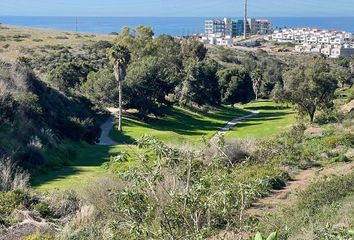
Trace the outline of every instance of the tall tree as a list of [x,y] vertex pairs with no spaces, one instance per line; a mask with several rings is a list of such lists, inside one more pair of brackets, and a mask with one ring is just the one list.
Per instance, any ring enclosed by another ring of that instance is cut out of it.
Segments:
[[130,60],[130,54],[129,49],[121,45],[114,45],[113,47],[108,50],[108,56],[113,66],[114,74],[115,78],[118,83],[119,104],[118,117],[118,130],[122,132],[122,82],[124,81],[126,74],[126,70]]
[[329,65],[324,58],[316,58],[304,67],[303,66],[297,67],[286,72],[284,76],[284,88],[280,92],[278,88],[275,94],[275,98],[284,101],[295,104],[301,114],[307,114],[309,117],[312,124],[314,122],[315,114],[318,109],[327,109],[333,107],[334,93],[338,86],[337,80],[333,71],[332,72]]
[[245,103],[250,101],[254,96],[252,88],[252,82],[248,72],[244,67],[240,65],[236,65],[235,67],[231,67],[220,70],[217,74],[220,87],[221,99],[223,103],[229,104],[233,104],[237,102],[241,102]]
[[189,58],[184,64],[185,64],[184,72],[185,70],[183,81],[176,88],[175,92],[180,104],[186,106],[192,107],[196,105],[198,106],[209,105],[216,105],[220,104],[220,94],[218,80],[216,75],[217,71],[217,63],[213,61],[199,61],[193,58]]
[[259,94],[262,83],[262,79],[263,79],[262,73],[260,69],[256,69],[251,75],[253,91],[254,91],[256,99],[257,102],[258,98],[258,94]]

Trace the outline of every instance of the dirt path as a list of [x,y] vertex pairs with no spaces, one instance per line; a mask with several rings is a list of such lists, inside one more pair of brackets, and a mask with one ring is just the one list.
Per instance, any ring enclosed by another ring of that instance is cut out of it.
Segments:
[[109,135],[110,132],[114,125],[115,119],[115,118],[112,114],[107,120],[105,123],[100,126],[101,130],[101,135],[99,139],[99,145],[111,146],[118,145],[118,143],[113,140]]
[[115,108],[108,108],[107,110],[109,111],[111,115],[110,116],[106,121],[105,123],[104,123],[100,126],[101,130],[101,135],[99,139],[99,145],[111,146],[118,145],[118,143],[113,140],[110,136],[110,132],[114,126],[115,120],[116,115],[118,110]]
[[291,181],[290,181],[286,187],[280,190],[272,190],[269,196],[259,200],[250,208],[246,211],[246,215],[254,217],[260,217],[265,213],[276,209],[280,205],[294,200],[296,196],[297,192],[306,188],[316,176],[320,175],[337,174],[346,174],[351,173],[354,169],[354,162],[343,164],[338,164],[334,166],[325,167],[321,168],[313,168],[302,171]]

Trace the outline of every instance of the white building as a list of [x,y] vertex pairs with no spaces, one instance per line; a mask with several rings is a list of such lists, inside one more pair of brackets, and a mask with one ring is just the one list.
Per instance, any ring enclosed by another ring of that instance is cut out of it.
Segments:
[[289,29],[285,28],[285,29],[275,31],[265,39],[272,41],[281,42],[288,42],[296,44],[295,49],[296,52],[314,53],[320,53],[332,58],[335,58],[341,56],[350,56],[354,55],[354,38],[352,33],[342,31],[326,30],[322,30],[314,28],[301,28]]
[[296,28],[294,29],[290,28],[286,28],[281,30],[275,30],[272,35],[267,38],[277,42],[289,42],[297,44],[304,43],[308,43],[315,44],[320,43],[331,44],[335,44],[340,45],[346,43],[352,43],[354,39],[353,34],[343,31],[323,30],[312,28]]
[[234,42],[234,39],[230,36],[220,37],[217,35],[210,34],[210,35],[202,37],[203,43],[206,44],[222,46],[232,46]]

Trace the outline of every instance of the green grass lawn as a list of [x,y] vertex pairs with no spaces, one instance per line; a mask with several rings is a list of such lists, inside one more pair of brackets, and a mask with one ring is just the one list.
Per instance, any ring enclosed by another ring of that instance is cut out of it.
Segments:
[[256,110],[260,112],[260,113],[251,118],[243,120],[239,123],[230,131],[224,136],[227,138],[265,138],[285,131],[289,129],[295,122],[295,114],[293,109],[282,106],[271,101],[260,101],[238,106],[246,110]]
[[199,112],[195,112],[178,107],[174,107],[166,113],[164,117],[157,119],[153,119],[147,123],[141,121],[133,118],[129,118],[125,117],[123,120],[123,133],[118,132],[116,128],[112,130],[111,137],[118,142],[123,143],[132,143],[140,137],[145,134],[156,137],[165,142],[173,144],[180,144],[188,142],[196,143],[201,141],[204,136],[207,139],[211,138],[215,133],[227,124],[227,122],[233,119],[250,113],[249,110],[229,106],[225,106],[217,110],[210,111],[206,113]]
[[[227,124],[227,122],[235,118],[248,114],[253,110],[257,110],[261,112],[252,118],[243,120],[236,127],[226,134],[226,138],[232,138],[237,137],[242,138],[246,137],[263,138],[287,130],[295,121],[293,110],[290,108],[281,108],[281,106],[269,101],[260,101],[234,107],[224,107],[220,109],[206,113],[198,113],[176,107],[166,113],[163,118],[151,120],[148,124],[133,118],[124,118],[124,134],[120,134],[116,129],[112,130],[111,135],[117,141],[123,143],[131,143],[144,134],[154,136],[168,143],[179,144],[186,142],[191,143],[197,143],[201,141],[202,137],[210,138],[219,130]],[[63,190],[70,189],[74,189],[90,182],[94,178],[107,173],[107,170],[102,167],[105,162],[109,161],[111,156],[121,152],[127,152],[131,155],[131,159],[127,162],[123,163],[119,163],[118,170],[122,170],[127,169],[135,163],[134,156],[138,150],[136,146],[127,146],[123,145],[111,147],[107,146],[91,145],[84,143],[78,143],[67,141],[61,147],[74,149],[75,154],[70,155],[61,153],[56,150],[48,151],[47,155],[50,160],[56,164],[50,167],[44,168],[34,174],[32,185],[36,190],[41,192],[56,189]]]
[[[55,165],[39,169],[31,175],[33,176],[31,183],[32,187],[37,191],[43,192],[56,189],[63,190],[71,189],[77,187],[83,187],[81,186],[88,183],[93,179],[103,174],[107,174],[107,170],[102,167],[105,162],[109,161],[111,156],[123,151],[136,151],[136,146],[111,146],[91,145],[84,143],[77,143],[69,141],[62,144],[75,150],[72,156],[64,156],[54,151],[48,151],[47,154],[48,157]],[[128,166],[122,166],[122,168],[130,166],[131,162],[121,163]]]

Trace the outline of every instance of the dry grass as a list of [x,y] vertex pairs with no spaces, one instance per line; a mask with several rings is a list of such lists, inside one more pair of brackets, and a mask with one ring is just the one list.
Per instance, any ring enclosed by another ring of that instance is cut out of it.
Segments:
[[29,182],[29,178],[30,178],[29,174],[18,167],[12,160],[8,158],[3,158],[5,159],[0,159],[0,192],[3,191],[7,191],[19,189],[23,189],[27,187]]
[[110,41],[114,39],[114,36],[104,35],[92,35],[80,33],[66,32],[62,32],[53,30],[35,29],[20,27],[11,26],[7,26],[0,29],[0,59],[5,59],[8,61],[14,61],[20,56],[30,56],[29,52],[40,52],[42,48],[46,48],[46,46],[55,46],[60,45],[64,46],[69,47],[74,50],[77,49],[78,51],[83,44],[91,44],[98,41],[103,40],[108,40]]

